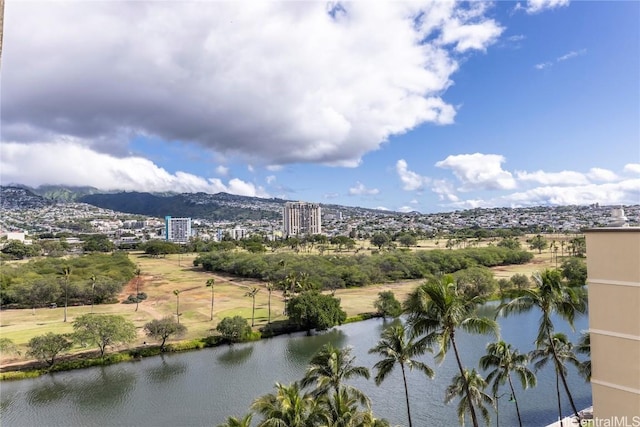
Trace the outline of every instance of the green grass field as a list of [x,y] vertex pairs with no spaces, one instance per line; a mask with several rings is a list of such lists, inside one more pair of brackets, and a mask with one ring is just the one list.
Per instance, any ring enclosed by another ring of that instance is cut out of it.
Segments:
[[[225,317],[239,315],[251,321],[252,311],[252,298],[245,295],[253,286],[260,289],[255,298],[255,327],[267,324],[269,294],[263,282],[208,273],[193,267],[194,254],[171,255],[163,258],[151,258],[141,253],[131,253],[130,258],[141,270],[139,291],[147,294],[148,298],[140,303],[136,312],[136,304],[122,304],[96,305],[93,309],[95,313],[120,314],[134,323],[138,330],[137,344],[141,344],[148,339],[143,332],[143,326],[148,321],[166,316],[175,316],[178,302],[174,290],[179,290],[179,302],[180,322],[189,329],[184,339],[204,337],[212,334],[218,322]],[[0,311],[0,337],[12,339],[23,355],[26,351],[26,344],[32,337],[50,332],[61,333],[72,332],[72,322],[78,316],[91,312],[91,305],[71,307],[67,308],[67,322],[63,322],[65,308],[59,307],[54,309],[44,308],[38,309],[6,310]],[[335,294],[349,317],[373,311],[373,304],[379,292],[386,290],[392,290],[401,302],[422,280],[414,280],[366,287],[337,290]],[[516,273],[530,276],[533,272],[552,267],[550,253],[544,251],[529,264],[493,268],[496,278],[507,278]],[[283,319],[284,304],[281,291],[273,291],[271,295],[271,320]],[[127,296],[136,292],[135,277],[125,288],[119,297],[120,301],[126,300]],[[0,358],[0,365],[25,360],[17,355],[3,354]],[[206,281],[213,278],[215,280],[214,291],[214,317],[211,321],[211,287],[206,287]],[[420,242],[420,251],[443,246],[441,240],[438,246],[434,243]]]

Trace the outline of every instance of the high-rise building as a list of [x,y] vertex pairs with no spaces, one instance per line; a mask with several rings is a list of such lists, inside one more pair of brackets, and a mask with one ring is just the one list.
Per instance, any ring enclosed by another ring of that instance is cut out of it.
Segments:
[[592,367],[591,380],[594,418],[597,422],[592,425],[629,425],[640,420],[640,304],[640,227],[626,227],[615,224],[619,226],[586,230],[587,270],[588,280],[590,349]]
[[283,214],[284,237],[303,235],[322,234],[321,223],[321,209],[320,205],[316,203],[298,202],[287,202],[284,207]]
[[167,241],[178,243],[187,243],[191,236],[191,218],[173,218],[170,216],[165,216],[165,237]]

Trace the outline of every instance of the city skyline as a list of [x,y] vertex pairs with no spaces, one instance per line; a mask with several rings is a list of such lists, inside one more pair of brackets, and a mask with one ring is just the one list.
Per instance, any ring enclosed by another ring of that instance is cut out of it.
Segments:
[[258,5],[247,2],[104,2],[9,2],[5,7],[2,65],[2,130],[0,150],[0,179],[3,184],[92,186],[105,190],[164,192],[228,192],[233,194],[428,213],[483,207],[589,204],[640,204],[640,2],[570,2],[566,0],[537,0],[526,2],[268,2]]

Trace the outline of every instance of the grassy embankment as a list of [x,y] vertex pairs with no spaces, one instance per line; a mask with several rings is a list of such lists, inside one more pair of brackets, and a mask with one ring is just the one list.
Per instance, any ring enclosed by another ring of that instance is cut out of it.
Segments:
[[[143,333],[143,325],[153,319],[176,314],[176,297],[172,291],[180,290],[179,299],[180,322],[189,329],[183,340],[196,339],[212,335],[218,322],[225,317],[239,315],[251,320],[252,299],[244,295],[252,287],[260,287],[260,292],[256,295],[255,328],[266,325],[268,317],[268,292],[263,282],[212,274],[193,267],[194,254],[172,255],[162,258],[151,258],[141,253],[131,253],[130,258],[141,270],[140,292],[145,292],[149,297],[139,304],[137,312],[135,304],[114,304],[93,306],[94,313],[120,314],[134,323],[138,330],[138,338],[131,346],[138,346],[149,340]],[[33,337],[50,332],[61,333],[72,332],[72,322],[76,317],[91,312],[91,305],[67,308],[67,323],[63,322],[63,308],[50,309],[46,308],[37,309],[5,310],[0,313],[0,337],[9,338],[16,344],[23,355],[26,351],[26,344]],[[335,291],[349,317],[373,311],[373,305],[379,291],[392,290],[401,302],[423,280],[413,280],[389,284],[376,285],[363,288],[342,289]],[[534,272],[552,266],[548,250],[538,255],[528,264],[493,268],[497,279],[518,273],[529,276]],[[271,321],[285,318],[282,314],[284,306],[281,291],[273,291],[271,298]],[[0,358],[0,367],[25,360],[24,356],[3,354]],[[128,295],[136,292],[135,277],[120,294],[120,301],[125,300]],[[211,288],[206,286],[206,281],[215,278],[214,293],[214,319],[210,321],[211,297]],[[433,241],[421,241],[417,250],[427,250],[437,248]]]

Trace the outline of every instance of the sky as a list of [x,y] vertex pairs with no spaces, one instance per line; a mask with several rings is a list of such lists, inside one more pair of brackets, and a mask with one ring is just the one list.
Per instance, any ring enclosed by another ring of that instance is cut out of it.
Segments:
[[432,213],[475,208],[574,205],[640,205],[640,2],[545,0],[485,2],[417,1],[213,1],[183,2],[161,1],[6,1],[1,71],[0,184],[92,186],[104,190],[160,192],[216,192],[393,210]]

